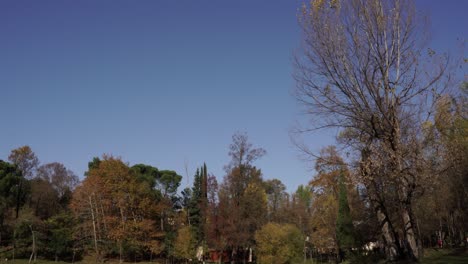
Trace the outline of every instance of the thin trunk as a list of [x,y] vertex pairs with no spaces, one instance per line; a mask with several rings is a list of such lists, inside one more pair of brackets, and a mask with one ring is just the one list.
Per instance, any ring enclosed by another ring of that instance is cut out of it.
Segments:
[[105,215],[104,212],[102,200],[101,198],[100,200],[101,214],[102,216],[104,228],[104,232],[107,233],[107,226],[104,215]]
[[122,249],[122,241],[119,241],[119,263],[122,263],[123,247]]
[[161,228],[161,231],[164,231],[164,225],[163,220],[164,222],[163,217],[164,219],[164,214],[161,214],[160,224]]
[[22,184],[22,180],[20,179],[18,186],[17,195],[16,208],[16,212],[15,219],[18,219],[19,215],[21,195],[19,194],[21,194]]
[[35,254],[36,250],[36,244],[35,233],[32,227],[32,225],[29,226],[32,234],[32,251],[30,256],[29,261],[28,263],[30,264],[32,261],[34,256],[34,262],[36,262],[36,255],[35,257],[36,253]]
[[94,242],[94,246],[96,254],[96,257],[98,254],[98,248],[97,239],[96,228],[95,217],[94,213],[93,204],[91,198],[91,196],[89,196],[89,201],[91,214],[92,218],[93,230]]

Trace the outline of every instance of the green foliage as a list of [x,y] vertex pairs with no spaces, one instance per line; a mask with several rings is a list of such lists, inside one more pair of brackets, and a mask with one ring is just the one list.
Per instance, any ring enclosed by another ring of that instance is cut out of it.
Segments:
[[298,263],[300,262],[304,247],[304,238],[300,231],[296,226],[288,224],[284,224],[268,223],[255,233],[255,237],[257,244],[258,263],[263,264],[275,264]]
[[160,178],[158,184],[159,184],[163,194],[165,196],[173,198],[176,195],[177,189],[180,185],[181,179],[182,181],[182,176],[178,175],[175,171],[169,170],[161,170],[160,173]]
[[339,185],[338,214],[336,222],[336,233],[338,245],[341,250],[349,249],[356,245],[355,236],[355,232],[350,212],[347,195],[347,189],[344,180],[344,174],[342,171],[339,178]]
[[151,189],[151,192],[154,199],[158,201],[162,199],[162,191],[157,188],[158,186],[158,182],[161,177],[159,170],[155,167],[149,165],[141,164],[137,164],[131,167],[132,172],[136,175],[138,181],[148,185],[149,189]]
[[179,229],[175,240],[173,254],[176,258],[188,260],[188,259],[192,259],[195,255],[195,250],[193,246],[192,239],[193,239],[192,234],[190,227],[185,226]]
[[[24,179],[21,172],[17,166],[0,160],[0,237],[4,239],[8,239],[12,237],[11,230],[14,229],[13,224],[8,225],[7,223],[9,219],[13,218],[18,219],[20,208],[24,205],[30,192],[30,186],[28,181]],[[11,215],[14,210],[15,214]]]
[[192,194],[188,210],[191,228],[193,235],[193,239],[197,245],[201,245],[205,239],[206,212],[207,206],[207,185],[207,169],[205,163],[204,166],[198,169],[194,177],[194,183],[192,190]]
[[20,192],[25,190],[19,189],[20,184],[24,183],[21,171],[14,165],[4,161],[0,160],[0,225],[6,209],[17,204],[19,198],[20,199],[21,205],[25,200],[25,194]]
[[88,176],[89,170],[93,169],[97,169],[98,168],[101,161],[100,158],[96,157],[94,157],[92,161],[88,162],[88,171],[87,171],[83,174],[86,176]]
[[45,241],[45,250],[47,255],[55,259],[70,260],[73,254],[73,229],[75,224],[75,220],[71,214],[67,213],[62,213],[49,218],[45,223],[47,233]]

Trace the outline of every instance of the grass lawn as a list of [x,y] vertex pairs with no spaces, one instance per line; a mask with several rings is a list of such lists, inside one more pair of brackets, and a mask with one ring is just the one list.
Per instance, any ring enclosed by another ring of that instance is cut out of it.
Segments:
[[425,256],[421,262],[421,264],[468,264],[468,250],[464,249],[457,249],[453,250],[443,249],[425,249]]
[[[453,250],[449,249],[425,249],[425,257],[418,263],[425,264],[468,264],[468,249],[457,249]],[[21,259],[13,261],[10,260],[6,263],[4,259],[0,259],[0,264],[28,264],[29,259]],[[38,259],[36,264],[71,264],[68,262],[64,262],[60,261],[56,262],[48,260],[42,260]],[[113,260],[111,261],[106,261],[105,264],[119,264],[118,260]],[[75,263],[81,264],[94,263],[87,261],[80,262]],[[150,262],[138,262],[138,264],[150,264]],[[306,264],[313,263],[317,263],[310,260]],[[151,264],[156,264],[159,262],[151,262]],[[125,262],[128,263],[134,263],[132,262]]]

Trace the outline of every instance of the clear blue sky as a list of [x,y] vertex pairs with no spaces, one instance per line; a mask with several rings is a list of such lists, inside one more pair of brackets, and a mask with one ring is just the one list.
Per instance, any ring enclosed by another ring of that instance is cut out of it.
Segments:
[[[291,192],[312,178],[311,165],[300,160],[297,151],[290,141],[288,133],[296,120],[301,118],[299,108],[290,93],[294,86],[291,63],[292,52],[298,46],[300,35],[296,20],[297,9],[301,2],[297,0],[259,1],[246,0],[238,1],[120,1],[116,0],[86,1],[32,1],[6,0],[0,2],[0,111],[2,118],[0,129],[0,159],[6,159],[11,150],[23,145],[30,145],[42,163],[58,161],[81,177],[92,157],[108,153],[120,157],[131,164],[144,163],[163,169],[172,169],[184,176],[182,187],[186,185],[184,163],[188,164],[189,174],[193,175],[195,168],[206,162],[210,171],[221,180],[224,175],[223,166],[229,162],[228,149],[233,132],[246,131],[253,144],[265,148],[269,153],[256,164],[262,169],[265,179],[280,178]],[[466,37],[468,1],[421,1],[417,4],[432,15],[433,47],[441,49],[454,49],[457,38]],[[333,142],[334,132],[326,131],[309,136],[309,143],[314,150]]]

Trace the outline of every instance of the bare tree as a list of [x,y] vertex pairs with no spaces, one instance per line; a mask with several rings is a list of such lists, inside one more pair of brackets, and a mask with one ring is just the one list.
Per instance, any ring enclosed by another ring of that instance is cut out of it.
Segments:
[[66,193],[67,192],[71,192],[75,188],[79,181],[78,177],[70,170],[66,169],[66,168],[63,164],[56,162],[45,164],[37,168],[37,177],[38,177],[50,183],[57,192],[61,200]]
[[[434,100],[445,88],[444,84],[450,76],[446,74],[448,59],[443,56],[439,57],[431,50],[425,48],[424,33],[424,24],[418,21],[412,0],[400,0],[391,1],[379,0],[351,0],[347,1],[329,0],[314,0],[308,5],[304,5],[300,19],[303,35],[303,44],[301,52],[295,59],[295,78],[297,82],[296,96],[299,101],[305,106],[307,111],[315,120],[313,129],[337,127],[342,129],[342,139],[356,150],[360,157],[360,173],[382,228],[383,239],[386,245],[386,252],[389,259],[401,258],[404,254],[413,259],[418,259],[421,255],[412,209],[412,200],[415,189],[418,185],[417,163],[421,156],[410,142],[418,142],[417,131],[423,120],[420,116],[424,110],[429,110]],[[403,243],[399,245],[397,233],[386,211],[385,199],[381,196],[379,190],[388,185],[395,186],[400,209],[400,219],[403,224]]]

